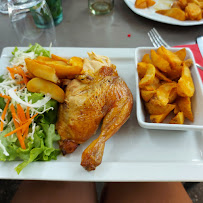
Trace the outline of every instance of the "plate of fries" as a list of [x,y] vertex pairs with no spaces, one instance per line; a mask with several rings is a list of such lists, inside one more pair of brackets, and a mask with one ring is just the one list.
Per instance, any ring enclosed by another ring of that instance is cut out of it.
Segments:
[[[124,1],[131,10],[135,13],[143,17],[156,21],[168,24],[183,26],[188,26],[199,25],[203,24],[203,17],[202,13],[203,9],[203,2],[200,0],[167,0],[124,0]],[[137,4],[138,6],[135,5]]]
[[166,48],[162,46],[158,48],[150,47],[136,48],[135,53],[135,61],[136,93],[137,116],[139,125],[144,128],[153,129],[178,130],[203,130],[203,118],[202,120],[203,109],[201,103],[203,99],[203,95],[202,82],[197,69],[193,55],[190,49],[186,48]]

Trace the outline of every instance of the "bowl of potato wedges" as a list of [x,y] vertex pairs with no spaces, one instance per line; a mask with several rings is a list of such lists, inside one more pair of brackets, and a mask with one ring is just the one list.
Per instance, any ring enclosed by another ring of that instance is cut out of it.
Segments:
[[178,130],[203,130],[203,108],[202,104],[203,98],[203,90],[202,81],[196,66],[193,54],[189,48],[166,48],[162,46],[158,48],[150,47],[141,47],[135,49],[135,66],[136,88],[136,105],[137,117],[139,125],[144,128],[153,129]]

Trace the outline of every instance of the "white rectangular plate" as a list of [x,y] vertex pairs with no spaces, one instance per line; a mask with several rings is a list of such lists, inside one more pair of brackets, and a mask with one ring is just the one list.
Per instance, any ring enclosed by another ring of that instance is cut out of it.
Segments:
[[[167,116],[163,123],[152,123],[149,118],[149,114],[145,111],[143,103],[140,96],[139,83],[139,78],[137,70],[137,64],[141,61],[144,54],[149,54],[152,49],[156,51],[157,49],[158,48],[150,47],[141,47],[135,49],[135,67],[136,89],[136,102],[137,116],[138,122],[142,127],[150,129],[176,130],[203,130],[203,110],[202,106],[203,96],[203,90],[202,81],[200,77],[199,73],[195,64],[195,60],[192,51],[188,48],[186,48],[186,58],[184,59],[192,59],[193,63],[193,64],[190,68],[191,73],[193,80],[195,88],[195,92],[191,100],[192,109],[194,117],[194,121],[192,122],[187,119],[185,119],[184,125],[170,124],[169,123],[170,120],[174,114],[172,115]],[[166,48],[169,50],[173,52],[180,50],[182,48]]]
[[[202,132],[184,131],[147,130],[139,126],[136,117],[135,104],[130,118],[112,138],[106,143],[103,160],[102,164],[94,171],[88,172],[83,169],[80,165],[81,155],[84,149],[98,136],[99,132],[84,144],[80,145],[74,153],[66,156],[59,156],[57,161],[43,162],[36,162],[32,163],[28,166],[18,175],[14,169],[20,162],[0,162],[0,179],[24,179],[40,180],[95,181],[203,181],[203,159],[202,155],[203,145],[203,139]],[[117,67],[118,73],[126,82],[133,94],[135,103],[135,70],[134,57],[135,49],[105,48],[52,48],[52,53],[65,57],[78,56],[87,57],[87,51],[94,51],[95,53],[108,56]],[[0,75],[7,65],[13,48],[4,48],[0,64]]]

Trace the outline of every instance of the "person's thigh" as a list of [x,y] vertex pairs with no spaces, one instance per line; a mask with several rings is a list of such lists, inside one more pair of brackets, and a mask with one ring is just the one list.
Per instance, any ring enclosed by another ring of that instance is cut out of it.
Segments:
[[110,203],[114,202],[119,203],[192,203],[192,202],[184,188],[181,183],[163,182],[164,183],[158,182],[148,182],[144,183],[107,183],[104,188],[103,190],[102,199],[101,203]]
[[12,201],[12,203],[37,203],[53,203],[57,202],[62,203],[66,202],[67,203],[79,203],[77,202],[84,203],[97,203],[96,188],[94,183],[86,182],[69,182],[47,181],[23,181],[16,193]]

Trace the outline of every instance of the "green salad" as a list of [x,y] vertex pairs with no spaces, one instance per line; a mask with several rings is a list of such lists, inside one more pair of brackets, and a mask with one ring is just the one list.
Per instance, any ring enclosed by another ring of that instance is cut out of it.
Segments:
[[60,153],[60,149],[58,148],[57,141],[60,140],[60,136],[55,132],[55,124],[57,119],[58,103],[56,100],[51,99],[50,95],[46,95],[39,93],[32,93],[27,90],[26,85],[27,80],[29,80],[24,59],[27,58],[33,59],[39,56],[46,56],[50,57],[50,52],[42,47],[38,44],[30,45],[28,49],[24,51],[20,50],[16,47],[12,53],[13,57],[11,58],[7,73],[1,76],[0,77],[0,155],[0,161],[9,161],[18,160],[22,162],[15,168],[18,174],[19,174],[23,168],[33,161],[49,161],[53,159],[55,160]]

